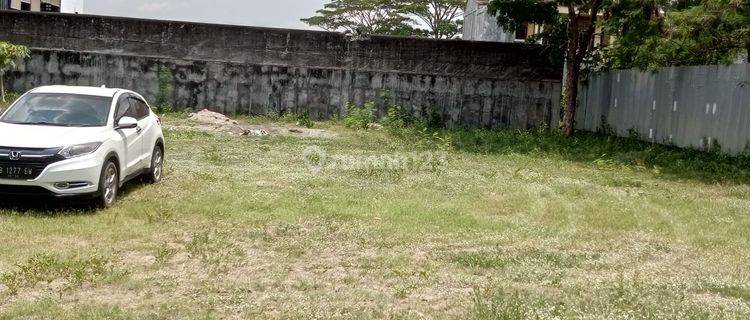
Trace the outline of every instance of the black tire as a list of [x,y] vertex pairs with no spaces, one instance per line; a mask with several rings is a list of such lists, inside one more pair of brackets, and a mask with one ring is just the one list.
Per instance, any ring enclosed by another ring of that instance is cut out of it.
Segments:
[[147,182],[152,183],[157,183],[161,181],[163,174],[164,151],[162,145],[156,145],[152,152],[150,169],[149,170],[145,177]]
[[119,170],[114,160],[108,159],[103,165],[99,183],[99,194],[97,198],[97,205],[101,208],[109,208],[113,206],[116,200],[119,189]]

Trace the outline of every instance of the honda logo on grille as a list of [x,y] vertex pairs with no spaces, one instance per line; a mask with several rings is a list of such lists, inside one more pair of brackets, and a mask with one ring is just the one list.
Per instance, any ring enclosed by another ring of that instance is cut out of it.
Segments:
[[9,156],[9,160],[20,160],[21,156],[21,152],[19,151],[10,151]]

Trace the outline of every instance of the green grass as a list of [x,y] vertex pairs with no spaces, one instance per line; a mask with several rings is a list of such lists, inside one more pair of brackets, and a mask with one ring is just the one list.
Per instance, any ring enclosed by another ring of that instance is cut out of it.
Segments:
[[[383,318],[566,319],[589,318],[640,319],[644,318],[743,319],[750,317],[750,281],[746,267],[750,264],[750,175],[746,158],[702,153],[589,134],[568,138],[542,132],[467,130],[350,130],[335,122],[317,122],[314,126],[335,132],[335,138],[258,137],[212,134],[191,130],[167,131],[166,176],[160,185],[128,184],[115,208],[93,212],[69,204],[3,203],[0,207],[0,318],[113,318],[117,319],[208,318]],[[364,161],[383,156],[401,156],[409,159],[407,169],[376,165],[326,167],[314,175],[305,163],[305,149],[316,145],[331,159]],[[168,114],[162,118],[169,124],[189,125],[184,114]],[[445,164],[419,158],[443,154]]]

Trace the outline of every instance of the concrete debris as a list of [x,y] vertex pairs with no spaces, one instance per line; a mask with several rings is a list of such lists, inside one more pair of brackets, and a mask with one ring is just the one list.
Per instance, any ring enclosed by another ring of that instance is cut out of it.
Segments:
[[264,136],[269,134],[268,132],[262,129],[245,129],[245,132],[244,130],[243,135],[249,135],[260,136]]
[[208,131],[223,132],[242,135],[247,135],[251,134],[236,121],[229,118],[222,114],[205,109],[198,112],[190,114],[189,119],[200,124],[200,127]]
[[[333,137],[335,135],[325,130],[319,129],[310,129],[297,126],[282,124],[254,125],[243,124],[238,121],[229,118],[223,114],[204,109],[198,112],[190,114],[188,118],[191,123],[190,128],[208,132],[219,132],[239,135],[250,136],[285,135],[291,135],[299,137]],[[165,126],[172,129],[178,129],[184,126]]]
[[237,121],[230,119],[224,115],[216,112],[211,111],[207,109],[204,109],[198,112],[190,114],[189,118],[192,120],[208,124],[215,124],[222,125],[227,124],[240,125]]

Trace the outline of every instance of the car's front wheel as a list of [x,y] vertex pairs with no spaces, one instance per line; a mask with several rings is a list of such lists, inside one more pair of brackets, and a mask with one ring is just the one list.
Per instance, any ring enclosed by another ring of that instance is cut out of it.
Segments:
[[113,160],[107,160],[102,169],[99,185],[99,194],[98,203],[101,208],[108,208],[114,205],[119,189],[119,172],[117,166]]

